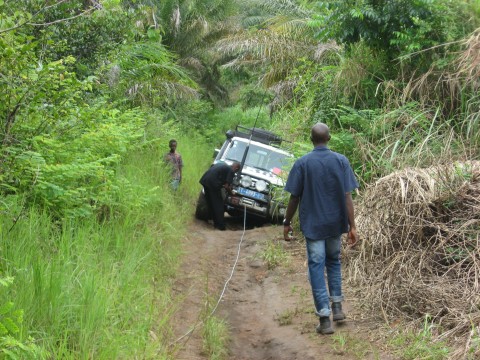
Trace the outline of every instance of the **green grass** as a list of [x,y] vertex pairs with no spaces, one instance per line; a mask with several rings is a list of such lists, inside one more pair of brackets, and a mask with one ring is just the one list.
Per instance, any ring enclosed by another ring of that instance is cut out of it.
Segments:
[[441,341],[433,341],[435,326],[430,320],[427,315],[425,318],[423,329],[417,333],[413,331],[406,331],[398,335],[391,340],[391,343],[396,350],[396,354],[403,359],[409,360],[420,359],[439,360],[449,358],[450,350],[445,342]]
[[288,309],[279,314],[275,317],[275,320],[278,321],[279,325],[282,326],[290,325],[293,323],[293,319],[296,315],[300,313],[300,311],[297,307],[294,309]]
[[228,350],[227,346],[229,338],[229,330],[227,325],[225,321],[214,316],[208,316],[205,320],[203,324],[202,336],[203,340],[203,350],[208,356],[209,360],[221,360],[228,359]]
[[373,348],[371,344],[357,337],[355,337],[347,333],[339,331],[332,335],[333,344],[333,348],[337,355],[342,355],[348,354],[353,357],[360,360],[367,358],[381,359],[377,349]]
[[472,329],[472,331],[471,329],[473,335],[471,339],[466,357],[468,360],[477,358],[480,353],[480,337],[479,328],[478,324],[474,324],[472,323],[471,325]]
[[203,170],[203,161],[194,160],[204,154],[206,164],[212,159],[206,145],[194,146],[185,138],[178,137],[179,147],[185,162],[184,180],[177,194],[171,191],[168,184],[169,176],[163,164],[163,155],[168,149],[168,140],[151,144],[130,156],[119,169],[120,186],[115,193],[116,205],[103,211],[102,221],[96,218],[55,220],[39,209],[21,210],[22,199],[12,197],[4,204],[8,215],[0,217],[0,276],[13,276],[13,284],[2,291],[2,295],[15,303],[16,308],[25,310],[22,332],[25,339],[30,335],[56,359],[124,359],[131,358],[156,359],[169,358],[169,351],[164,344],[168,344],[171,336],[169,321],[174,306],[171,295],[171,285],[181,258],[182,246],[179,240],[187,230],[187,225],[192,218],[194,202],[199,190],[198,179]]
[[301,286],[294,285],[293,287],[292,285],[291,292],[293,294],[298,294],[301,302],[303,302],[305,299],[310,297],[310,293],[308,289],[300,287]]
[[283,247],[281,243],[277,241],[277,242],[270,240],[266,244],[264,250],[260,253],[260,257],[266,262],[268,269],[273,269],[281,265],[290,265],[290,258],[288,253]]

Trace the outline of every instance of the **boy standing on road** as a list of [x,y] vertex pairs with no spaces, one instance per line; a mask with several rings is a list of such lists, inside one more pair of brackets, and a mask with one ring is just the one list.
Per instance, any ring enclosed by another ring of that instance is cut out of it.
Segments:
[[[289,242],[290,238],[289,233],[293,231],[291,221],[299,205],[299,217],[302,234],[305,236],[308,262],[308,273],[315,306],[315,312],[321,322],[317,327],[317,332],[323,334],[331,334],[335,331],[331,328],[330,316],[333,311],[333,321],[345,320],[341,304],[343,300],[340,255],[342,234],[348,232],[348,242],[350,246],[356,245],[358,239],[354,217],[354,210],[351,192],[359,187],[347,157],[330,150],[327,146],[330,137],[328,125],[322,123],[318,123],[311,128],[311,140],[314,146],[314,150],[297,160],[289,174],[285,190],[291,194],[284,220],[284,239]],[[328,284],[328,292],[324,274],[325,267],[327,272]],[[330,300],[332,304],[330,309]]]
[[171,184],[172,188],[176,191],[181,183],[182,177],[182,173],[183,163],[182,158],[180,154],[176,152],[177,144],[177,140],[173,139],[169,141],[169,146],[170,150],[164,157],[165,162],[171,166],[171,178],[172,176]]

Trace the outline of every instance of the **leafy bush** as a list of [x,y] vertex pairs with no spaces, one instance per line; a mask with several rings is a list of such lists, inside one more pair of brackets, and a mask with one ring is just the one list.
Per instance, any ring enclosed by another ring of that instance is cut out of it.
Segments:
[[423,0],[415,1],[393,0],[383,0],[379,1],[367,0],[357,2],[332,0],[318,3],[317,16],[311,24],[319,29],[318,36],[322,39],[336,39],[341,43],[352,44],[362,40],[374,49],[386,51],[389,59],[393,59],[402,54],[407,54],[452,40],[461,38],[474,29],[474,23],[470,20],[471,6],[465,1],[453,2],[446,0],[437,1]]
[[[0,304],[0,357],[3,359],[47,359],[49,355],[47,351],[40,346],[36,344],[33,338],[29,337],[25,341],[21,339],[21,328],[23,321],[23,310],[15,309],[15,305],[11,300]],[[0,277],[0,294],[3,293],[1,287],[5,288],[11,285],[14,281],[13,277]]]
[[188,132],[192,131],[195,132],[205,133],[205,129],[211,127],[210,115],[212,111],[212,104],[204,100],[195,99],[187,102],[178,102],[176,105],[171,107],[166,113],[167,120],[177,124],[182,129]]
[[143,135],[146,123],[145,114],[136,109],[123,111],[114,109],[112,104],[103,103],[101,97],[90,104],[85,101],[95,84],[95,78],[88,78],[80,81],[71,69],[76,60],[71,57],[43,64],[34,53],[35,45],[23,43],[27,38],[13,30],[0,39],[6,45],[0,48],[0,59],[5,65],[0,90],[6,97],[0,103],[0,125],[4,131],[0,134],[2,171],[0,177],[0,191],[4,194],[27,193],[29,205],[36,204],[45,205],[58,216],[86,216],[99,209],[114,204],[117,188],[114,179],[114,170],[122,158]]
[[[35,14],[35,23],[54,23],[49,26],[33,30],[33,34],[41,45],[38,49],[39,56],[50,61],[55,61],[72,55],[77,61],[74,65],[76,73],[82,78],[94,74],[99,63],[106,58],[107,54],[132,37],[131,26],[132,12],[125,11],[119,6],[111,6],[112,2],[102,2],[102,6],[94,8],[90,7],[83,0],[71,0],[67,2],[59,2],[53,6],[44,7],[43,11],[38,11],[39,4],[32,5],[31,1],[19,0],[20,10],[25,10]],[[68,21],[58,21],[59,19],[73,18]]]
[[82,109],[84,117],[90,119],[89,123],[77,122],[75,130],[61,134],[45,134],[26,139],[16,146],[8,149],[4,156],[5,162],[10,165],[2,187],[4,191],[29,194],[30,203],[45,205],[58,215],[77,216],[86,216],[105,206],[114,205],[118,185],[115,181],[115,168],[127,152],[133,148],[135,142],[143,136],[145,122],[143,114],[136,110],[122,112],[95,107],[90,109]]
[[272,95],[268,93],[265,89],[260,88],[254,84],[246,84],[239,90],[238,99],[241,104],[243,110],[265,106],[272,100]]

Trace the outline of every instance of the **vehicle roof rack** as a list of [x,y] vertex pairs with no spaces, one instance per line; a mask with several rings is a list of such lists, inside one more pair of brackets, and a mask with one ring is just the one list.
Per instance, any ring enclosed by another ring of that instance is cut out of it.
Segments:
[[226,136],[230,138],[234,136],[240,137],[253,140],[264,144],[280,146],[283,140],[280,136],[277,135],[272,132],[263,129],[257,128],[248,128],[237,124],[235,131],[227,131]]

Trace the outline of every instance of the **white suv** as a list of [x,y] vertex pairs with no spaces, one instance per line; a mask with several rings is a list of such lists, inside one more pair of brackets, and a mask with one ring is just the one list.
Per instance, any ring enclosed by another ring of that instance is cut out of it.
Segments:
[[[287,200],[283,188],[289,170],[293,162],[293,155],[279,147],[283,141],[280,137],[266,130],[256,128],[252,129],[238,126],[234,131],[230,130],[226,134],[226,139],[220,150],[216,149],[213,164],[223,162],[230,165],[234,161],[239,161],[242,165],[233,183],[232,190],[232,195],[225,193],[225,209],[231,216],[240,215],[245,211],[250,215],[261,218],[268,221],[277,222],[282,220],[285,213]],[[197,203],[196,217],[207,221],[210,216],[202,190]]]

